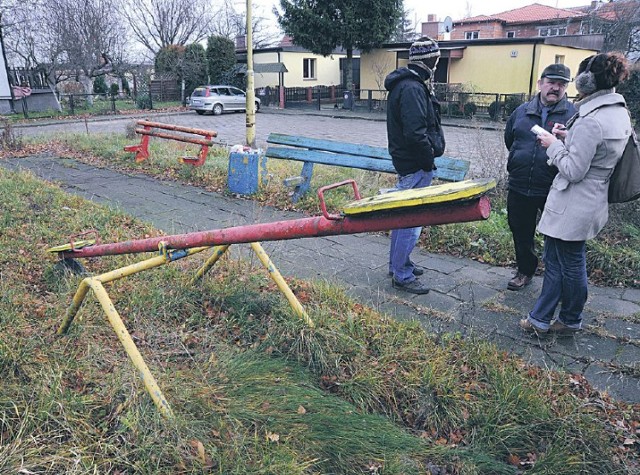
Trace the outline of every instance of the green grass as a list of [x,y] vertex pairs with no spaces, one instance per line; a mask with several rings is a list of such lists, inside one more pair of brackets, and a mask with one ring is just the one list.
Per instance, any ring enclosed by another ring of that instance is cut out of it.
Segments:
[[[0,380],[0,473],[78,473],[363,474],[421,474],[438,469],[451,474],[515,474],[527,467],[527,473],[630,473],[637,468],[637,452],[623,445],[625,439],[637,441],[638,407],[616,403],[563,375],[532,368],[486,343],[452,335],[438,337],[424,332],[417,323],[399,323],[348,299],[340,289],[323,283],[289,282],[317,326],[307,329],[262,270],[224,256],[202,282],[194,286],[188,281],[207,255],[199,255],[106,285],[109,295],[177,416],[173,422],[161,419],[94,296],[89,294],[67,336],[55,335],[81,277],[55,273],[55,259],[45,251],[82,229],[96,228],[105,243],[160,233],[125,215],[69,195],[26,174],[0,171]],[[89,259],[83,264],[95,275],[141,260],[143,256],[119,256]]]

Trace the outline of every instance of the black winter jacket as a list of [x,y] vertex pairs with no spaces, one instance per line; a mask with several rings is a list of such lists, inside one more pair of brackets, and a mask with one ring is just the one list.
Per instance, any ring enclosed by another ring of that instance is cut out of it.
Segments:
[[404,67],[395,70],[386,77],[384,85],[389,92],[387,107],[387,128],[389,151],[396,171],[401,175],[406,175],[421,170],[430,171],[435,169],[434,158],[443,155],[445,147],[445,141],[441,126],[439,104],[424,83],[429,76],[429,72],[417,67],[411,69]]
[[534,133],[530,130],[533,125],[539,125],[550,132],[555,122],[563,124],[576,112],[575,107],[568,101],[566,95],[550,109],[545,125],[541,123],[542,106],[539,93],[531,101],[521,105],[512,113],[507,122],[504,134],[504,140],[509,152],[507,165],[509,190],[531,197],[547,197],[552,182],[557,172],[557,168],[547,165],[546,149],[540,145]]

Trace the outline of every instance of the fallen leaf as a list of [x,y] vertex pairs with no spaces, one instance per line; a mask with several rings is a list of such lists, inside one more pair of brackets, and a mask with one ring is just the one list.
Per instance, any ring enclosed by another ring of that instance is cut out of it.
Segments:
[[278,442],[280,437],[279,434],[268,432],[266,434],[267,439],[272,442]]
[[512,454],[508,456],[507,461],[510,465],[518,466],[520,464],[521,460],[517,455],[513,454]]
[[307,412],[305,408],[301,405],[300,405],[297,410],[297,413],[303,415],[301,414],[305,414]]

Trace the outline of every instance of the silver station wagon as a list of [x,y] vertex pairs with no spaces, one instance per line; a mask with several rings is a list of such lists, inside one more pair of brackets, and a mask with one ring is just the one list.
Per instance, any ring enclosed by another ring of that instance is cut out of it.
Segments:
[[[219,115],[226,111],[245,111],[246,107],[246,95],[244,91],[233,86],[217,85],[207,85],[198,87],[194,90],[190,98],[189,105],[189,110],[194,110],[199,114],[211,113],[214,115]],[[260,108],[260,99],[255,97],[255,107],[256,113]]]

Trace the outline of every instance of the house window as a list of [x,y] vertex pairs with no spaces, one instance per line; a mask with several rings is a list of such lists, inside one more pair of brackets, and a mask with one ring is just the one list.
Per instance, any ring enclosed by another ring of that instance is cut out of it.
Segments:
[[555,61],[553,61],[557,64],[565,64],[565,55],[555,55]]
[[539,28],[539,36],[545,37],[548,36],[557,36],[566,35],[566,27],[543,27]]
[[516,32],[514,31],[509,31],[506,33],[506,37],[509,38],[515,38],[516,36]]
[[465,39],[467,40],[478,39],[479,37],[479,31],[468,31],[466,32],[465,33]]
[[303,58],[303,79],[316,79],[316,58]]

